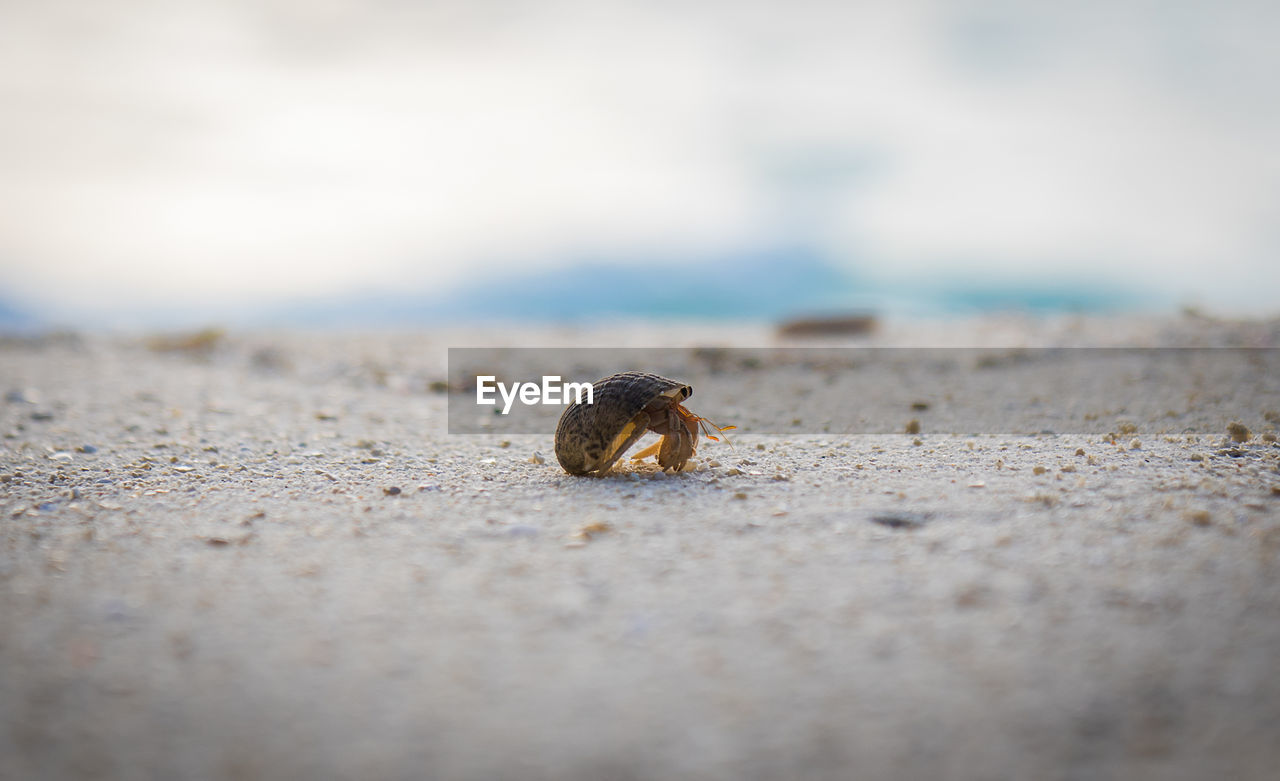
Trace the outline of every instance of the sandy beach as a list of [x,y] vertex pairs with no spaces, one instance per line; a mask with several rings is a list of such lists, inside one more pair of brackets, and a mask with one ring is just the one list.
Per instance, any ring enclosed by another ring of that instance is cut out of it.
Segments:
[[[1135,779],[1274,778],[1280,754],[1280,322],[1225,322],[1195,316],[1031,319],[993,316],[951,323],[885,322],[874,333],[818,345],[911,348],[1191,348],[1235,351],[1246,359],[1183,372],[1185,384],[1133,375],[1134,404],[1092,397],[1092,370],[1053,375],[1053,364],[1013,366],[1013,379],[961,366],[925,391],[845,391],[857,368],[726,365],[698,388],[689,408],[738,430],[731,443],[703,443],[692,470],[676,475],[628,462],[607,478],[571,478],[555,462],[551,432],[448,434],[450,346],[777,348],[771,326],[656,326],[374,333],[327,332],[133,336],[61,334],[3,339],[0,472],[0,779],[747,779],[952,778]],[[822,423],[862,402],[884,426],[872,433]],[[1004,418],[949,417],[946,410],[996,398]],[[1090,402],[1064,408],[1053,393]]]

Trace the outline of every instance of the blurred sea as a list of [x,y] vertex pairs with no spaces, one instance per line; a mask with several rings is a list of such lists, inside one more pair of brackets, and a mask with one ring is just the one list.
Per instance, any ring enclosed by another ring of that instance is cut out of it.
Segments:
[[[816,251],[796,247],[717,257],[651,257],[584,259],[559,267],[487,275],[482,270],[458,285],[439,288],[355,293],[249,308],[158,307],[134,311],[131,320],[116,323],[124,327],[187,327],[212,324],[246,327],[322,328],[415,326],[442,323],[574,323],[600,319],[647,320],[772,321],[795,316],[864,313],[902,317],[941,317],[991,312],[1016,312],[1028,314],[1107,313],[1170,308],[1175,304],[1152,293],[1117,286],[1068,280],[987,277],[940,272],[907,282],[881,279],[830,264]],[[47,313],[0,300],[0,328],[88,327],[100,323],[97,319]]]

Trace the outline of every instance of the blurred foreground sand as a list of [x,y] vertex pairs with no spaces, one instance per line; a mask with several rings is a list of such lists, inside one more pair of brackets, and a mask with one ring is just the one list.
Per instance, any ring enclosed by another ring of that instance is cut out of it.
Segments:
[[[1280,450],[1273,440],[1280,395],[1266,360],[1254,381],[1211,385],[1180,421],[1116,418],[1115,435],[985,435],[935,429],[904,400],[901,419],[922,418],[920,435],[742,437],[701,448],[698,471],[670,477],[634,466],[606,479],[569,478],[556,466],[549,435],[453,437],[445,433],[445,347],[505,343],[500,329],[484,334],[239,334],[190,342],[82,336],[12,339],[0,344],[5,397],[0,466],[0,778],[569,778],[1273,778],[1280,756]],[[890,324],[860,345],[1097,345],[1277,347],[1280,325],[1170,320],[979,320],[956,324]],[[521,330],[521,344],[768,345],[766,328],[615,329],[585,337],[563,330]],[[794,415],[808,378],[799,367],[775,414]],[[1228,441],[1231,421],[1251,428],[1248,442]],[[990,392],[959,377],[948,394]],[[715,398],[696,397],[694,410],[715,418]]]

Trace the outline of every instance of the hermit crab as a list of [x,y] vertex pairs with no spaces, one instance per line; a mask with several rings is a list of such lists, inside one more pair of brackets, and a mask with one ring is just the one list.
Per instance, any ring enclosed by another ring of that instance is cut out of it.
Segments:
[[665,470],[681,471],[696,451],[699,429],[711,440],[719,439],[710,432],[732,430],[733,426],[719,427],[685,409],[681,404],[693,393],[692,386],[651,373],[629,371],[612,375],[593,383],[592,404],[573,402],[562,414],[555,435],[555,452],[560,465],[570,474],[602,476],[608,472],[619,458],[649,430],[661,435],[661,440],[633,456],[633,460],[640,460],[656,453],[658,464]]

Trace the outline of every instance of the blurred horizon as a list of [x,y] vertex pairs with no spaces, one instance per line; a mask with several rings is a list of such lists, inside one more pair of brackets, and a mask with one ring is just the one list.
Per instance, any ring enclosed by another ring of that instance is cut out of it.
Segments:
[[1280,313],[1280,160],[1271,149],[1280,133],[1280,7],[1244,0],[1209,5],[1089,2],[1065,5],[1007,0],[750,3],[547,2],[535,4],[323,0],[223,0],[22,3],[0,0],[0,96],[7,108],[0,144],[0,325],[147,326],[428,322],[445,318],[568,320],[604,316],[762,319],[826,310],[928,315],[1010,310],[1033,312],[1172,311],[1184,305],[1244,317]]
[[1092,314],[1175,311],[1170,302],[1140,291],[1089,286],[1068,279],[1027,282],[969,281],[953,278],[898,284],[872,279],[831,266],[801,247],[681,262],[679,258],[624,258],[615,263],[580,263],[563,268],[516,272],[502,279],[465,281],[439,290],[356,290],[325,298],[287,299],[243,307],[155,308],[122,316],[99,314],[81,318],[29,311],[0,300],[0,329],[98,328],[288,327],[307,328],[539,323],[550,324],[638,320],[777,322],[794,318],[859,315],[893,318],[950,318],[993,312],[1029,315]]

